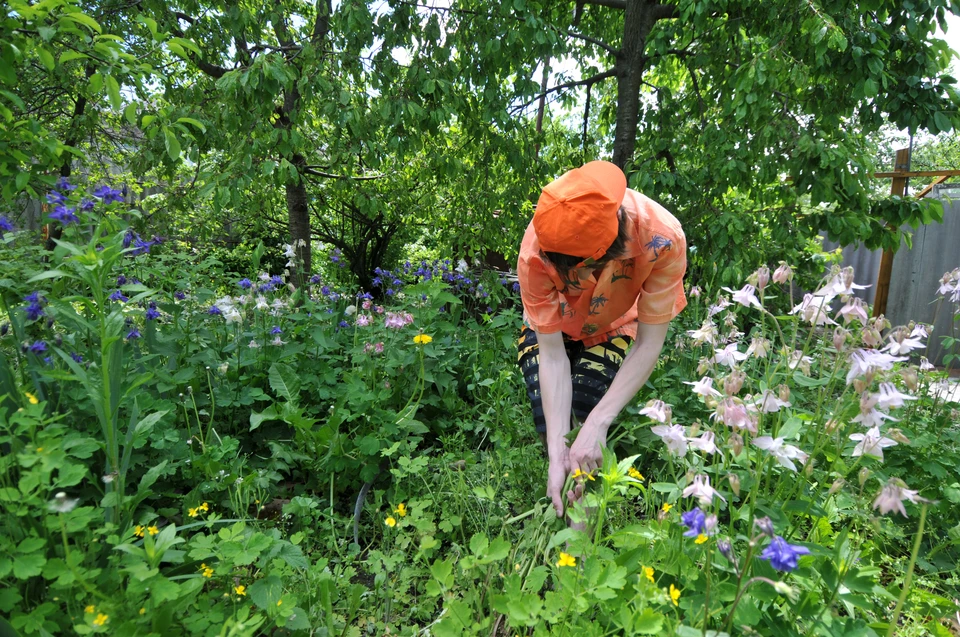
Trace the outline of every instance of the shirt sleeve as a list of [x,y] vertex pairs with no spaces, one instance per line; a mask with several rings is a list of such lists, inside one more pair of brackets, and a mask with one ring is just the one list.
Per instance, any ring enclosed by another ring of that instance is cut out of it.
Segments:
[[536,332],[548,334],[561,331],[562,317],[560,311],[559,292],[548,274],[542,261],[536,258],[522,258],[518,262],[518,276],[524,313],[524,321]]
[[683,287],[683,279],[687,266],[686,247],[686,239],[681,230],[674,235],[668,250],[662,249],[654,268],[643,284],[636,306],[639,322],[647,324],[664,324],[675,318],[685,307],[687,303]]

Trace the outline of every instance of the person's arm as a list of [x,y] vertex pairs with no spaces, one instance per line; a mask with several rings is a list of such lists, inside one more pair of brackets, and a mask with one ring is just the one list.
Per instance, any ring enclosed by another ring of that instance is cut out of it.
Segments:
[[569,450],[565,437],[571,429],[570,419],[572,395],[572,383],[570,365],[566,352],[561,332],[545,334],[537,332],[537,338],[539,353],[539,384],[546,425],[546,442],[549,460],[547,495],[552,500],[558,515],[562,515],[563,507],[561,492],[569,472],[568,459]]
[[607,432],[613,421],[620,412],[633,398],[648,379],[654,368],[661,352],[667,331],[668,323],[651,325],[639,322],[636,341],[625,358],[609,389],[588,416],[581,429],[576,440],[569,450],[569,470],[574,473],[577,469],[588,473],[602,465],[602,448],[606,443]]

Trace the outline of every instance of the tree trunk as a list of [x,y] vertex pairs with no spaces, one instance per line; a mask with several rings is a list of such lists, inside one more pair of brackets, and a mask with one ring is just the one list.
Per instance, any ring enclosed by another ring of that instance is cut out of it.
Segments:
[[617,115],[612,162],[624,169],[631,160],[635,149],[639,114],[640,96],[640,89],[646,65],[644,51],[647,37],[653,25],[658,18],[656,11],[659,7],[656,3],[645,0],[627,0],[624,15],[624,27],[622,53],[615,65],[618,87]]
[[286,200],[288,215],[288,224],[291,240],[302,263],[302,267],[293,272],[293,280],[296,287],[301,287],[307,283],[312,267],[310,215],[308,204],[308,198],[302,171],[306,164],[306,159],[302,155],[296,154],[291,157],[291,163],[297,168],[299,175],[295,178],[290,178],[285,185]]

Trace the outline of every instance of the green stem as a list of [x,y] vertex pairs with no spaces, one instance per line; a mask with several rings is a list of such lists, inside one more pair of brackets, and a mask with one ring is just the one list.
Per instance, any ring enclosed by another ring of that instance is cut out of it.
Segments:
[[910,590],[912,582],[912,578],[924,531],[925,521],[927,510],[927,504],[921,506],[921,511],[917,534],[916,534],[907,571],[902,590],[894,611],[893,616],[888,626],[887,637],[893,637],[903,605]]

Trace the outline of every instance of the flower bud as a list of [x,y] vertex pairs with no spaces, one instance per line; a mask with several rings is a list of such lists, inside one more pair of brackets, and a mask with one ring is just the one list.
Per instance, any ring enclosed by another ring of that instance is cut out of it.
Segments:
[[769,517],[765,516],[756,519],[754,523],[756,527],[762,534],[772,538],[775,536],[775,531],[772,520]]
[[791,600],[796,600],[798,596],[798,591],[793,587],[781,581],[776,581],[774,585],[775,590],[781,595]]
[[870,477],[872,473],[867,467],[862,467],[858,474],[858,479],[860,487],[862,488],[866,482]]
[[729,396],[736,395],[741,389],[747,376],[742,371],[738,370],[733,370],[724,380],[724,393]]
[[838,352],[843,351],[846,341],[846,340],[849,335],[849,331],[842,327],[838,327],[834,330],[833,337],[833,343],[834,347]]
[[828,495],[833,495],[840,491],[845,484],[845,480],[843,478],[839,478],[835,480],[828,491]]
[[804,469],[805,474],[808,478],[812,477],[814,469],[815,459],[811,457],[808,457]]
[[909,439],[899,428],[890,428],[887,432],[887,436],[897,442],[902,444],[909,445],[911,441]]
[[916,391],[918,387],[918,371],[916,367],[909,367],[901,370],[900,373],[905,384],[910,391]]
[[778,398],[783,402],[789,402],[791,394],[790,387],[784,384],[780,384],[778,387]]
[[726,559],[735,564],[736,560],[731,542],[725,539],[722,539],[717,541],[717,549]]
[[864,328],[861,332],[861,340],[865,346],[873,348],[880,344],[882,340],[880,333],[877,329],[871,326]]
[[766,266],[762,266],[754,272],[752,276],[755,282],[754,284],[758,290],[762,291],[769,284],[771,276],[770,269]]
[[735,456],[739,455],[743,451],[744,445],[743,439],[740,435],[736,433],[732,433],[728,439],[729,444],[732,451]]
[[704,398],[704,403],[707,408],[711,410],[716,409],[719,403],[714,396],[708,396]]
[[718,523],[718,519],[716,515],[712,514],[707,516],[704,521],[704,533],[709,536],[715,535]]
[[701,288],[698,286],[692,286],[688,294],[690,297],[695,298],[701,296]]
[[869,386],[867,382],[861,379],[855,379],[853,382],[853,386],[856,392],[862,394],[866,391]]
[[825,431],[828,435],[832,435],[836,432],[838,428],[840,423],[837,419],[829,419],[825,424]]
[[706,357],[702,357],[698,363],[697,372],[698,376],[704,375],[710,367],[710,362]]
[[792,268],[784,262],[782,260],[779,267],[775,271],[772,278],[775,283],[782,284],[792,280],[793,276]]
[[741,483],[739,476],[734,473],[732,473],[727,476],[728,481],[730,485],[731,489],[735,495],[739,497],[740,493]]

